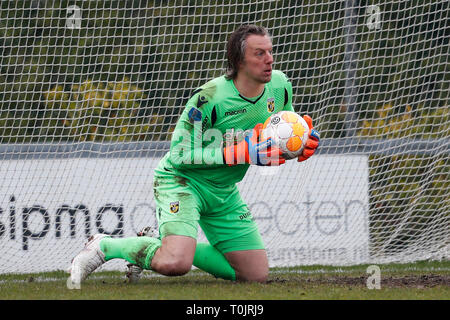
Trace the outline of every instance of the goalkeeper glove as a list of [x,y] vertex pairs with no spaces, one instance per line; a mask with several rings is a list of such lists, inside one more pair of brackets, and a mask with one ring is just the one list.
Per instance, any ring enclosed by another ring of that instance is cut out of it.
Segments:
[[260,166],[275,166],[283,164],[285,160],[281,155],[281,150],[274,146],[273,140],[271,138],[260,141],[263,124],[259,122],[252,130],[252,131],[245,136],[243,140],[235,144],[226,145],[223,149],[224,163],[231,165],[241,164],[245,163],[250,164],[254,164]]
[[306,160],[314,154],[317,149],[319,145],[320,140],[320,136],[318,132],[317,131],[313,129],[312,120],[311,116],[306,115],[302,117],[304,118],[304,119],[307,123],[309,127],[309,135],[302,153],[298,158],[297,162],[301,162]]

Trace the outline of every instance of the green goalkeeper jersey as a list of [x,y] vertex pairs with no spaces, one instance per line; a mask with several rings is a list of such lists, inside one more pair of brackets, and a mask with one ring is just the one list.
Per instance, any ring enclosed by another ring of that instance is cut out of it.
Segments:
[[154,173],[172,171],[178,175],[190,179],[195,179],[199,182],[217,185],[230,185],[241,181],[249,167],[249,164],[241,164],[230,166],[224,163],[223,156],[223,145],[229,141],[240,141],[247,131],[253,129],[257,123],[264,123],[269,116],[277,112],[284,110],[294,111],[292,105],[292,86],[283,72],[274,70],[270,82],[266,83],[264,90],[260,96],[252,98],[243,97],[236,88],[232,80],[228,80],[223,76],[213,79],[194,91],[178,121],[172,136],[170,151],[163,157]]

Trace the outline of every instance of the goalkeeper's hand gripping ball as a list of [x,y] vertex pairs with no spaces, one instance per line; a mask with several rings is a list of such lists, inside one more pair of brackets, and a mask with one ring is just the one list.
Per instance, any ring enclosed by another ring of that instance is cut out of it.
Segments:
[[281,150],[277,148],[271,138],[265,139],[261,139],[261,133],[263,125],[262,123],[258,123],[250,132],[245,135],[244,139],[236,143],[227,143],[223,149],[224,161],[227,165],[245,164],[243,163],[261,166],[277,166],[285,163],[285,159],[281,155]]
[[319,145],[320,139],[320,135],[317,131],[313,129],[312,119],[310,116],[306,115],[302,117],[307,123],[309,127],[308,139],[307,140],[304,146],[303,152],[302,153],[297,159],[298,163],[304,161],[308,159],[314,154],[317,149]]

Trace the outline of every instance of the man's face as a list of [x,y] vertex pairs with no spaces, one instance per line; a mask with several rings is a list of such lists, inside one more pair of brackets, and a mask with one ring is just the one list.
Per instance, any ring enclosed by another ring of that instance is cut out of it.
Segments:
[[272,43],[270,37],[258,35],[249,35],[246,40],[247,44],[245,50],[244,58],[240,65],[239,73],[243,74],[250,79],[260,83],[268,83],[271,79],[273,59],[272,50]]

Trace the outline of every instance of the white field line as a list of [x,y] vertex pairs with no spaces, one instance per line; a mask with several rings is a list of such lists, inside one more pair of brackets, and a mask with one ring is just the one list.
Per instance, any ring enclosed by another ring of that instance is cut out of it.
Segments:
[[[305,270],[273,270],[268,274],[283,274],[287,273],[308,275],[334,273],[342,274],[357,273],[359,272],[366,273],[366,269],[360,269],[346,270],[338,268],[333,270],[327,269]],[[0,284],[16,283],[47,282],[55,282],[66,281],[67,278],[44,277],[40,276],[38,277],[29,277],[26,279],[22,279],[0,280]],[[450,268],[419,268],[413,267],[397,269],[395,268],[381,268],[381,272],[399,272],[408,271],[435,272],[450,271]],[[92,274],[87,280],[112,280],[110,279],[118,280],[122,279],[124,281],[126,280],[125,271],[122,276],[118,275],[110,275]],[[144,271],[142,274],[141,279],[146,279],[158,277],[165,277],[165,276],[152,272]],[[208,275],[208,273],[196,269],[195,275]]]

